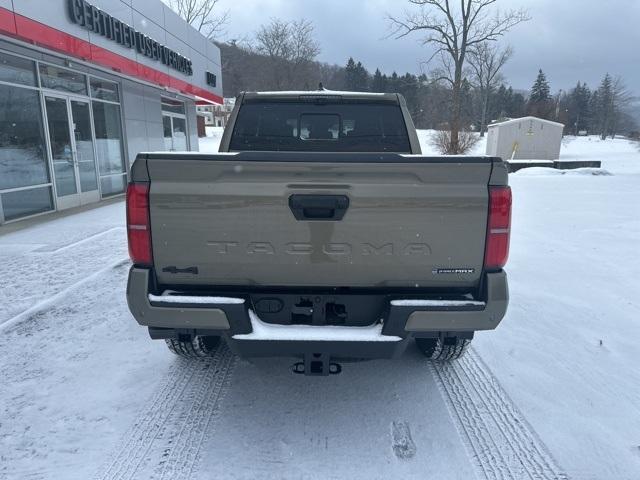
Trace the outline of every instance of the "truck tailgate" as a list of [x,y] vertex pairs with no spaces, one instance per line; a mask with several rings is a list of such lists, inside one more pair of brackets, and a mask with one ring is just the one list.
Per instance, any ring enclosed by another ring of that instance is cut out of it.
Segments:
[[[428,157],[391,154],[317,154],[248,152],[239,154],[201,155],[148,154],[147,167],[150,180],[150,209],[154,264],[160,284],[211,286],[413,287],[466,288],[478,285],[482,271],[488,208],[488,184],[492,168],[492,158]],[[336,209],[335,218],[325,218],[333,205]]]

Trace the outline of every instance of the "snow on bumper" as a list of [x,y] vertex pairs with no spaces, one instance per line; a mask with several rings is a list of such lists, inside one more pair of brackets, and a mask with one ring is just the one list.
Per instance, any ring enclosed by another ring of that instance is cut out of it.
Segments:
[[383,324],[377,324],[366,327],[322,326],[298,325],[273,325],[264,322],[250,309],[249,314],[253,331],[249,334],[239,334],[232,336],[236,340],[286,341],[360,342],[395,342],[403,340],[398,336],[386,336],[382,334]]
[[184,329],[205,330],[211,334],[228,333],[231,338],[240,342],[258,340],[304,341],[383,342],[394,342],[409,336],[427,336],[435,332],[466,332],[495,329],[505,315],[508,303],[507,277],[503,271],[486,275],[481,299],[442,300],[425,298],[392,298],[385,304],[389,307],[381,314],[383,321],[370,327],[290,326],[267,323],[250,314],[251,302],[247,300],[249,294],[234,298],[218,296],[196,296],[174,293],[154,295],[150,270],[133,267],[130,271],[127,293],[127,298],[130,310],[140,325],[158,329]]

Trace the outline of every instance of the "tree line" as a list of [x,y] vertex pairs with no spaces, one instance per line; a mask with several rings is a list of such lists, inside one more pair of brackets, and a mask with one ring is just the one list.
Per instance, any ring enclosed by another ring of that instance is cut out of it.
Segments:
[[[295,54],[274,52],[258,43],[251,46],[234,42],[217,43],[221,49],[225,97],[233,97],[243,91],[278,90],[314,90],[321,83],[326,89],[381,93],[399,93],[404,96],[417,127],[427,129],[446,129],[450,116],[451,89],[440,80],[425,73],[417,75],[409,72],[402,74],[396,72],[384,73],[378,68],[372,74],[359,62],[350,57],[344,66],[329,65],[315,61],[319,48],[306,49],[312,54],[300,55],[300,49],[290,48]],[[624,110],[631,97],[622,80],[606,74],[598,88],[591,90],[586,83],[580,82],[573,89],[553,94],[545,74],[540,70],[529,92],[514,90],[500,75],[494,80],[483,81],[482,73],[469,71],[461,86],[461,122],[464,127],[483,133],[492,121],[531,115],[565,124],[565,133],[576,135],[583,132],[604,137],[630,133],[637,128],[634,119]]]
[[[554,94],[544,72],[540,69],[529,92],[512,89],[501,71],[513,54],[513,50],[500,42],[505,33],[530,18],[525,10],[497,9],[495,0],[466,0],[460,3],[449,0],[409,0],[410,8],[400,17],[388,17],[391,30],[390,39],[418,34],[423,45],[430,46],[429,71],[418,74],[412,73],[385,72],[383,67],[371,72],[359,61],[350,57],[342,67],[316,61],[322,48],[315,38],[313,24],[308,20],[288,21],[273,18],[250,37],[215,43],[221,48],[224,97],[234,97],[242,91],[287,90],[315,90],[321,83],[326,89],[339,90],[400,93],[404,96],[417,127],[448,132],[442,140],[444,153],[465,153],[462,144],[469,145],[469,132],[475,131],[483,135],[492,121],[531,115],[563,123],[567,134],[599,134],[603,138],[637,131],[638,127],[626,108],[633,98],[621,78],[606,74],[598,87],[592,90],[582,81],[569,91],[560,90]],[[207,23],[206,19],[219,0],[171,0],[182,4],[182,17],[189,18],[211,37],[215,39],[228,19],[227,13],[220,15]],[[198,4],[208,8],[198,10]]]
[[[383,93],[401,93],[405,98],[417,128],[434,129],[446,128],[449,122],[451,89],[440,80],[424,73],[418,75],[408,72],[401,74],[395,72],[383,73],[380,68],[371,73],[362,64],[350,57],[342,67],[316,61],[320,48],[305,36],[290,34],[288,41],[283,41],[286,22],[275,19],[258,31],[253,41],[241,41],[216,42],[221,50],[224,97],[233,97],[244,91],[295,90],[316,90],[321,83],[325,89]],[[484,103],[488,105],[486,118],[491,119],[522,116],[525,112],[526,100],[524,93],[516,91],[504,82],[487,89],[489,99],[485,101],[483,92],[466,78],[462,85],[462,121],[466,126],[480,125]],[[300,21],[289,24],[291,32],[298,32],[303,25],[308,34],[313,31],[309,22]],[[301,41],[308,47],[301,48],[296,44]],[[277,42],[272,37],[279,37]],[[303,56],[298,52],[306,52]]]

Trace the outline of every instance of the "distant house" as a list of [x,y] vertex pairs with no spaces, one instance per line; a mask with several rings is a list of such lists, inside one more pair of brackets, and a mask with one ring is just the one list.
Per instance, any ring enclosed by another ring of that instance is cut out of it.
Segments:
[[203,116],[205,126],[210,127],[225,127],[235,105],[235,98],[224,98],[224,102],[223,105],[206,105],[198,106],[197,111],[198,115]]
[[564,124],[529,116],[497,123],[488,126],[488,131],[486,155],[500,157],[506,160],[559,160]]

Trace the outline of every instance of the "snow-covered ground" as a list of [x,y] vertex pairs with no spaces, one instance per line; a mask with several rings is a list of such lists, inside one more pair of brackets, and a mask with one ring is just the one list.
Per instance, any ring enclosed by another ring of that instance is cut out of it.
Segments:
[[512,251],[509,266],[511,301],[508,315],[496,331],[477,334],[470,356],[450,367],[428,365],[413,347],[397,360],[346,364],[340,376],[313,379],[290,374],[290,359],[238,360],[224,346],[212,360],[191,363],[171,356],[162,342],[153,342],[129,315],[124,297],[127,269],[123,203],[111,205],[0,236],[0,369],[0,479],[104,479],[195,478],[388,479],[393,478],[484,479],[557,478],[634,480],[640,478],[640,371],[638,364],[640,265],[640,152],[632,142],[575,138],[563,147],[563,158],[598,158],[611,176],[514,173],[510,178],[514,194]]
[[217,153],[218,151],[224,130],[224,127],[207,127],[207,136],[199,139],[199,148],[201,152],[210,153]]

